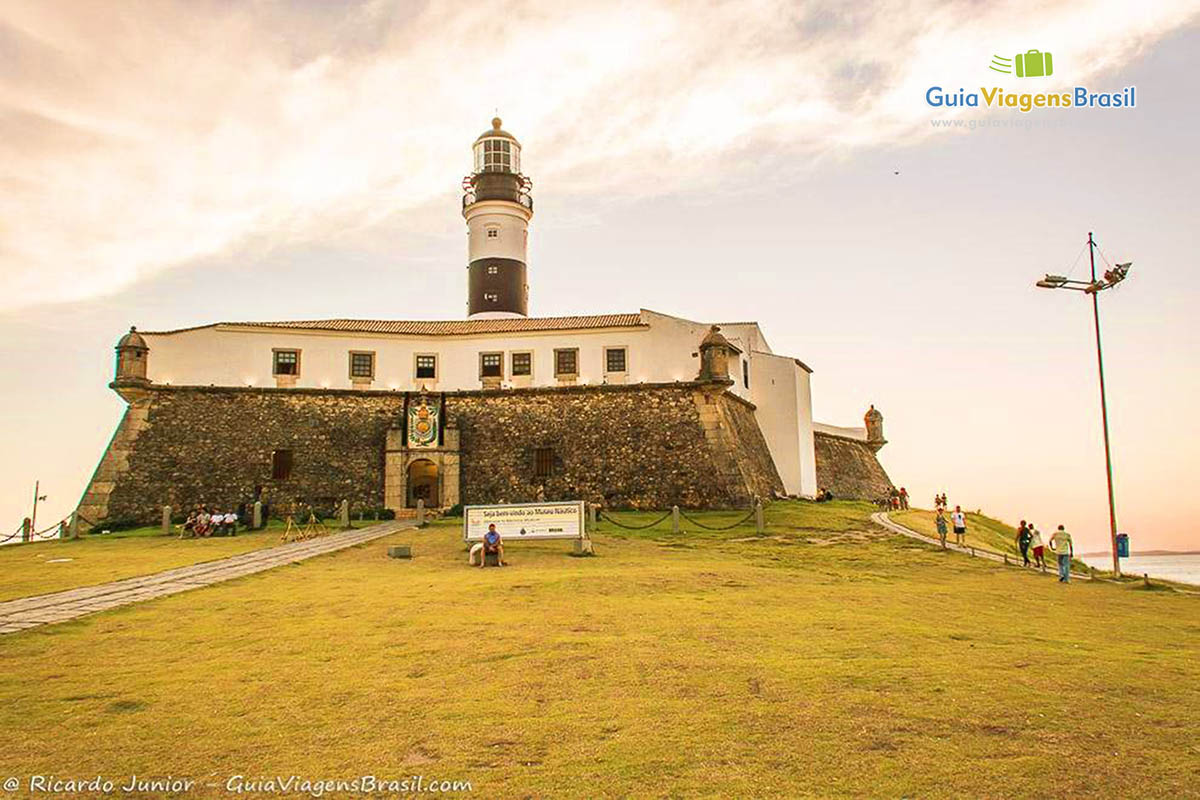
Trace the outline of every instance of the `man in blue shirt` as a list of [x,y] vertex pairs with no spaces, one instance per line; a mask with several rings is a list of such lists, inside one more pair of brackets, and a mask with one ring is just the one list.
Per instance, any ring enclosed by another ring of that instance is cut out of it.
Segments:
[[507,566],[503,558],[503,546],[500,534],[497,532],[495,524],[489,524],[488,530],[483,539],[483,553],[480,562],[480,568],[486,566],[488,554],[495,553],[497,558],[497,564],[500,566]]

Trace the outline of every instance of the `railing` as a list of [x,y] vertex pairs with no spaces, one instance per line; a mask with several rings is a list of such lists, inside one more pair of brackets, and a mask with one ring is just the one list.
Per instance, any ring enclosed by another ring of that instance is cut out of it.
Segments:
[[14,532],[0,538],[0,545],[8,544],[18,539],[20,543],[29,543],[77,537],[79,521],[90,526],[94,525],[76,512],[64,518],[41,530],[33,530],[31,520],[26,517]]
[[[479,199],[486,200],[504,200],[518,203],[532,211],[533,209],[533,200],[531,195],[522,192],[510,193],[486,192],[487,196]],[[462,206],[464,209],[477,202],[477,196],[475,191],[464,192],[462,200]]]
[[680,533],[680,520],[683,519],[701,529],[717,532],[731,530],[752,521],[760,535],[766,529],[761,502],[756,502],[754,506],[742,517],[729,524],[713,525],[707,524],[676,506],[649,522],[638,523],[624,522],[619,519],[610,511],[591,506],[594,522],[607,522],[625,530],[636,531],[647,530],[660,525],[670,519],[672,533]]
[[517,203],[533,211],[533,202],[531,194],[532,182],[528,177],[518,173],[502,172],[481,172],[465,177],[462,182],[463,194],[462,204],[464,209],[476,202],[490,200],[499,200]]

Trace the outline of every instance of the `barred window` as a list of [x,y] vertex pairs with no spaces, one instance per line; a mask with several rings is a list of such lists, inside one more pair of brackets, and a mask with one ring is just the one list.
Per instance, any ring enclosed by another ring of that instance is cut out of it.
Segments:
[[350,352],[350,376],[353,378],[373,378],[375,370],[375,354],[372,352]]
[[532,372],[532,354],[528,352],[519,352],[511,354],[511,372],[513,376],[530,376]]
[[416,367],[415,374],[418,379],[436,379],[437,359],[435,355],[416,355]]
[[544,447],[535,449],[535,477],[540,478],[547,478],[553,476],[554,458],[554,448]]
[[555,349],[555,376],[578,375],[578,349]]
[[626,348],[621,348],[607,348],[605,352],[606,364],[606,372],[613,373],[622,373],[627,371],[627,353]]
[[293,451],[289,449],[273,450],[272,457],[272,478],[276,480],[286,480],[290,478],[293,467]]
[[299,375],[299,350],[275,350],[273,358],[273,374],[278,375]]
[[502,353],[480,353],[480,377],[503,377],[503,358]]

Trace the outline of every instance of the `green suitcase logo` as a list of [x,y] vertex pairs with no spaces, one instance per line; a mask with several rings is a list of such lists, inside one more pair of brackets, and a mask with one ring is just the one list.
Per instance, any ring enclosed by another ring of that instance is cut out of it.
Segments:
[[1015,58],[1016,76],[1021,77],[1045,77],[1053,74],[1053,65],[1052,54],[1048,52],[1042,52],[1032,49],[1023,54],[1017,54]]

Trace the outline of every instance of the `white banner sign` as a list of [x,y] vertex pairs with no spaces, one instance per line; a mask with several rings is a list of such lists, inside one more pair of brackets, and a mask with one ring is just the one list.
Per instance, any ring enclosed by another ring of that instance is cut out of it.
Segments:
[[464,541],[481,541],[491,524],[495,524],[497,531],[506,543],[523,539],[578,539],[584,536],[584,503],[579,501],[504,505],[466,506],[464,510]]

